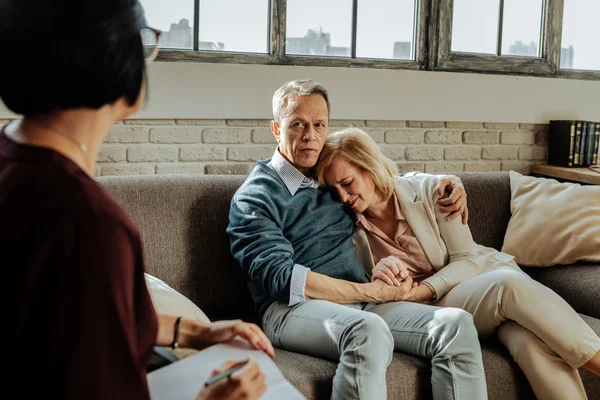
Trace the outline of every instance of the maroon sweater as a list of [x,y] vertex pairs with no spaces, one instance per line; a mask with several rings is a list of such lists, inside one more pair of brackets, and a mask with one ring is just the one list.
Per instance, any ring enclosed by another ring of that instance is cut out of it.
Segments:
[[53,150],[18,144],[7,137],[2,129],[0,133],[0,263],[5,293],[14,292],[4,303],[6,312],[1,329],[8,330],[8,340],[2,345],[10,357],[2,357],[8,370],[6,392],[12,385],[19,398],[104,399],[149,399],[145,370],[156,339],[158,323],[145,282],[141,240],[136,227],[117,203],[73,162]]

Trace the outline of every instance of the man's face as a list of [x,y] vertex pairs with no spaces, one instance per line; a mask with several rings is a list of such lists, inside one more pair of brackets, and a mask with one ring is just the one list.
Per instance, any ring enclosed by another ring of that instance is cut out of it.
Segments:
[[316,164],[326,138],[329,115],[326,100],[320,95],[316,94],[308,96],[294,96],[289,98],[286,111],[280,124],[275,121],[271,121],[271,129],[279,143],[278,149],[282,156],[304,174],[309,176],[312,169]]

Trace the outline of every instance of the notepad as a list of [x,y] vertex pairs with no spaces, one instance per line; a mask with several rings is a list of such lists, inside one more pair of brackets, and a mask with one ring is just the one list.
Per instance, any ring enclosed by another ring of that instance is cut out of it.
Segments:
[[151,400],[193,400],[211,374],[213,370],[230,360],[243,360],[250,356],[254,357],[264,375],[267,389],[260,400],[278,400],[282,399],[297,400],[302,400],[306,399],[284,376],[275,363],[264,352],[253,349],[248,343],[237,340],[226,344],[218,344],[148,374],[148,382]]

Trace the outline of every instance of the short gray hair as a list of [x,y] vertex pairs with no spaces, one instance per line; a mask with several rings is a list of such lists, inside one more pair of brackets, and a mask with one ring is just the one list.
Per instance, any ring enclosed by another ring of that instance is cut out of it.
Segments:
[[296,95],[301,96],[308,96],[316,94],[323,96],[326,102],[328,111],[328,119],[330,115],[330,105],[328,91],[322,84],[310,79],[305,79],[301,80],[290,81],[282,85],[275,93],[272,100],[273,114],[274,120],[280,123],[288,106],[289,98]]

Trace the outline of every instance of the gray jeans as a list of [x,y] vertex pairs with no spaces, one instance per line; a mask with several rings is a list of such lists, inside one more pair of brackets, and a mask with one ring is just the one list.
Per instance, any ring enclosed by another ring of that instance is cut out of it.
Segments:
[[488,399],[481,352],[477,334],[471,314],[456,308],[442,308],[410,302],[396,302],[384,304],[362,303],[343,305],[321,300],[311,300],[291,307],[282,302],[276,302],[269,307],[263,317],[263,329],[276,347],[339,362],[333,381],[332,399],[365,399],[369,400],[386,399],[386,370],[392,359],[393,350],[432,359],[432,387],[434,399]]

